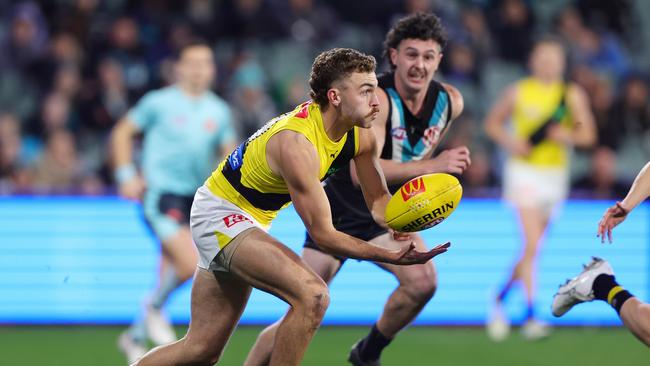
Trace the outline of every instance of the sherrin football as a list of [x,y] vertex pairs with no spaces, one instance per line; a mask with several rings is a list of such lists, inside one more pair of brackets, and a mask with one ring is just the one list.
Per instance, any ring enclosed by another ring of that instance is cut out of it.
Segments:
[[390,228],[402,232],[415,232],[430,228],[438,224],[448,217],[457,207],[462,196],[462,187],[456,177],[443,173],[435,173],[414,178],[404,184],[392,197],[387,205],[385,215],[387,224]]

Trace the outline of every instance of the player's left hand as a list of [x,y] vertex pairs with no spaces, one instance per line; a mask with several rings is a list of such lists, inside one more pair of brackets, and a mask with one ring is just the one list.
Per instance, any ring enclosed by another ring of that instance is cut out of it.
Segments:
[[607,236],[609,243],[612,243],[612,229],[626,219],[629,210],[622,205],[621,202],[615,202],[617,203],[606,210],[598,225],[598,231],[597,236],[601,237],[601,243],[604,243],[605,239],[605,236]]
[[450,241],[443,244],[438,245],[427,252],[420,252],[415,249],[415,244],[411,243],[410,245],[402,250],[398,259],[394,264],[403,265],[422,264],[427,262],[434,257],[438,255],[446,252],[451,245]]

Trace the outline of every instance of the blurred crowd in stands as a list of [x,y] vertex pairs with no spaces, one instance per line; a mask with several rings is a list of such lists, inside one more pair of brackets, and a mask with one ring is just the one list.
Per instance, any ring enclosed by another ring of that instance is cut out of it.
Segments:
[[[574,197],[621,198],[634,175],[650,157],[650,128],[649,81],[646,72],[650,67],[650,3],[644,0],[457,0],[172,0],[66,0],[12,1],[0,0],[0,194],[111,194],[114,190],[106,143],[111,128],[146,91],[173,83],[173,55],[180,46],[199,36],[213,44],[218,65],[218,78],[214,89],[230,103],[242,139],[274,116],[308,99],[307,77],[314,55],[330,47],[353,47],[381,58],[382,42],[387,28],[402,15],[417,11],[434,11],[444,20],[450,39],[438,78],[457,86],[465,96],[465,111],[444,144],[450,146],[465,144],[471,148],[473,165],[462,179],[467,192],[477,195],[497,195],[502,154],[488,141],[483,130],[483,116],[505,86],[525,74],[528,53],[536,37],[551,33],[561,37],[569,51],[569,77],[587,89],[599,129],[599,146],[589,151],[577,151],[572,173]],[[379,71],[387,69],[384,60]]]

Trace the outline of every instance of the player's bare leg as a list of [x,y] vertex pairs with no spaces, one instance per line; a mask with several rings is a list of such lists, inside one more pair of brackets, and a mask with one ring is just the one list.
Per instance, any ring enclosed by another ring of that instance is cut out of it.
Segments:
[[537,208],[519,207],[518,213],[523,234],[524,242],[521,254],[513,266],[509,279],[497,295],[495,307],[490,315],[490,319],[487,324],[487,333],[493,341],[502,341],[508,336],[510,327],[509,321],[503,311],[502,304],[516,282],[521,281],[525,292],[527,307],[527,319],[522,330],[527,338],[532,339],[542,338],[548,334],[548,330],[545,325],[534,320],[534,302],[536,291],[535,275],[536,263],[540,244],[549,220],[548,215],[541,209]]
[[[437,282],[436,272],[432,261],[423,264],[408,266],[399,266],[382,263],[376,264],[395,275],[399,282],[398,286],[389,297],[384,307],[383,313],[368,335],[354,346],[350,355],[350,361],[354,364],[371,364],[379,359],[382,351],[398,333],[414,320],[435,293]],[[385,234],[372,240],[371,243],[390,248],[398,248],[400,244],[392,239],[391,234]],[[412,234],[417,250],[427,250],[422,238],[416,234]]]
[[[302,262],[300,258],[288,248],[259,229],[251,229],[250,233],[240,244],[233,256],[230,269],[232,276],[216,276],[222,281],[235,288],[230,287],[220,291],[219,280],[210,281],[210,276],[201,276],[202,281],[194,284],[203,288],[195,292],[203,296],[193,298],[192,321],[187,335],[181,340],[148,354],[138,365],[167,365],[184,364],[211,365],[217,361],[240,316],[250,290],[249,285],[270,293],[288,302],[292,306],[278,327],[269,365],[299,365],[310,341],[319,326],[329,302],[329,297],[326,284]],[[223,307],[225,302],[231,309],[225,315],[214,309]],[[202,319],[201,324],[193,317],[196,311],[198,319]],[[228,291],[232,291],[236,296],[232,297]],[[237,295],[245,292],[246,296]]]
[[523,337],[533,340],[548,336],[549,330],[545,324],[539,322],[535,319],[534,308],[534,303],[536,295],[536,272],[537,260],[542,238],[548,226],[549,218],[549,214],[540,208],[533,208],[523,207],[518,209],[519,216],[524,236],[524,247],[520,258],[514,267],[508,287],[499,295],[498,301],[502,301],[513,283],[518,280],[521,281],[524,288],[527,304],[527,311],[526,320],[522,328]]
[[162,308],[167,301],[172,292],[174,291],[192,276],[195,271],[198,259],[198,255],[192,240],[189,226],[183,224],[175,234],[163,241],[163,263],[161,266],[160,280],[147,305],[144,320],[148,337],[157,345],[167,344],[176,340],[176,335],[170,322],[162,312]]
[[534,275],[536,266],[536,262],[540,244],[548,223],[548,216],[541,210],[537,208],[519,208],[519,215],[524,236],[524,248],[520,258],[514,267],[511,280],[520,280],[524,287],[528,305],[532,305],[535,298],[536,288],[535,277]]
[[[244,366],[261,366],[268,365],[275,340],[275,336],[279,326],[283,319],[280,320],[267,327],[259,334],[257,339],[244,362]],[[341,267],[341,262],[330,255],[310,248],[304,248],[302,255],[303,261],[319,276],[320,276],[328,285]]]
[[126,354],[128,362],[133,362],[144,354],[147,350],[146,343],[147,338],[157,345],[162,345],[174,342],[177,338],[171,323],[162,311],[164,305],[173,291],[174,291],[194,274],[198,257],[196,249],[192,241],[190,230],[187,225],[182,225],[172,236],[164,240],[162,244],[162,252],[158,285],[148,297],[145,305],[143,314],[134,322],[128,330],[121,334],[118,340],[119,349]]
[[[230,264],[231,282],[246,283],[246,297],[250,291],[248,285],[273,294],[289,303],[291,307],[278,327],[269,365],[298,365],[321,321],[329,304],[329,297],[326,284],[291,250],[259,229],[251,229],[234,254]],[[230,298],[224,295],[229,291],[219,291],[219,281],[214,280],[211,287],[210,277],[202,276],[202,281],[194,284],[201,287],[197,292],[208,300],[197,297],[192,304],[192,314],[197,313],[197,318],[211,320],[214,324],[191,326],[197,321],[193,318],[187,335],[180,341],[156,350],[144,357],[140,365],[213,364],[218,359],[241,314],[245,300],[239,301],[242,297]],[[236,319],[223,319],[221,306],[238,308],[238,312],[230,311],[227,315]],[[235,293],[236,289],[229,289]]]
[[[257,288],[274,294],[289,303],[291,307],[281,322],[276,333],[269,365],[298,365],[302,359],[308,345],[319,326],[329,304],[329,295],[326,283],[319,277],[291,250],[260,230],[253,229],[246,246],[242,246],[237,253],[237,258],[255,258],[236,265],[233,260],[232,272]],[[261,243],[269,244],[261,252],[259,248]]]
[[191,278],[195,271],[198,258],[197,251],[193,243],[189,226],[183,225],[173,236],[163,242],[163,252],[175,270],[177,278],[182,282],[183,282]]
[[[411,323],[433,296],[437,285],[437,279],[433,261],[424,264],[408,266],[399,266],[383,263],[376,263],[381,267],[394,275],[400,284],[389,297],[382,313],[376,325],[383,335],[392,338],[401,330]],[[400,243],[393,240],[388,233],[370,241],[387,248],[399,248]],[[426,246],[419,235],[412,234],[417,250],[426,251]]]
[[244,282],[235,278],[227,278],[223,276],[216,277],[207,270],[198,268],[196,272],[192,289],[191,312],[191,320],[188,332],[183,338],[173,343],[155,348],[144,356],[136,365],[140,366],[153,365],[182,365],[186,364],[201,365],[212,365],[218,360],[244,309],[251,290],[250,286]]
[[639,300],[635,297],[628,300],[623,304],[619,315],[626,327],[641,341],[645,344],[650,347],[650,304],[644,303]]

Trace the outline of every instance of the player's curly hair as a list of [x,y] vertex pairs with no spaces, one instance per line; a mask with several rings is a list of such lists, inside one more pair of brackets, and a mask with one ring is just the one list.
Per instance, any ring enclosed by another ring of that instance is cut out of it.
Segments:
[[386,36],[383,46],[384,46],[383,55],[388,61],[393,71],[395,67],[390,60],[390,49],[397,49],[400,43],[406,39],[432,40],[438,43],[444,49],[448,41],[446,32],[439,17],[434,14],[418,12],[400,19],[389,31]]
[[309,84],[311,89],[310,94],[311,99],[322,107],[326,107],[328,103],[327,91],[331,88],[332,83],[345,77],[354,72],[362,72],[367,73],[374,72],[376,68],[376,62],[374,57],[349,48],[335,48],[330,50],[323,52],[317,56],[312,66]]

